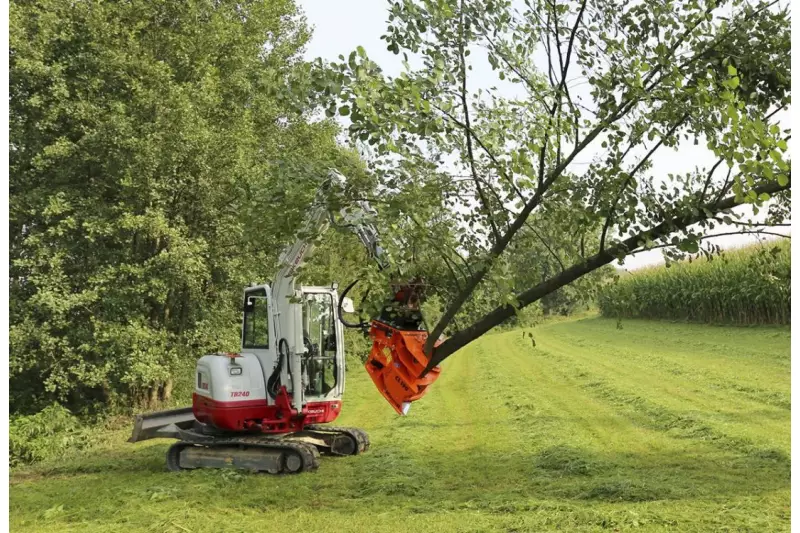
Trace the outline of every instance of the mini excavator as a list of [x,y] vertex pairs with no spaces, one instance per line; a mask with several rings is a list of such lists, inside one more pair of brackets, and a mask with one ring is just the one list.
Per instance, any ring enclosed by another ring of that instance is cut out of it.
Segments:
[[351,298],[345,297],[357,280],[348,286],[340,299],[336,286],[297,286],[296,277],[315,239],[332,225],[353,230],[381,271],[389,267],[385,252],[380,245],[377,231],[371,220],[376,213],[366,201],[359,201],[351,208],[334,209],[328,203],[332,192],[345,186],[345,177],[332,169],[321,185],[295,242],[280,255],[277,276],[272,284],[255,285],[244,289],[240,352],[203,355],[197,362],[192,406],[136,416],[130,443],[155,438],[178,439],[166,452],[168,470],[207,468],[237,468],[274,474],[307,472],[318,468],[320,455],[345,456],[361,454],[369,448],[369,436],[359,428],[329,426],[341,412],[345,387],[345,363],[343,327],[359,328],[371,338],[374,345],[364,366],[377,389],[399,415],[406,415],[412,403],[422,397],[441,372],[438,366],[422,376],[429,360],[422,350],[428,335],[419,309],[425,284],[419,279],[393,284],[393,301],[387,302],[379,316],[365,322],[349,323],[342,315],[355,312]]

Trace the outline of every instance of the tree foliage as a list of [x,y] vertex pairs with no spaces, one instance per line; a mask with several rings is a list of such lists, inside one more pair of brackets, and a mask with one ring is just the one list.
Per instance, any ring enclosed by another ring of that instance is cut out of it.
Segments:
[[277,255],[298,223],[328,165],[358,176],[357,157],[337,148],[333,123],[310,120],[311,108],[279,97],[287,86],[301,87],[309,72],[300,55],[309,33],[294,4],[289,0],[232,2],[192,1],[78,2],[51,0],[40,2],[13,2],[10,11],[10,101],[11,411],[33,412],[55,399],[73,408],[133,400],[147,404],[169,397],[175,374],[190,374],[197,355],[238,346],[241,288],[273,276]]
[[[451,268],[453,290],[442,294],[445,308],[426,345],[432,366],[523,308],[632,253],[665,244],[669,254],[698,253],[701,235],[723,222],[732,222],[744,215],[733,208],[744,205],[749,216],[767,208],[769,224],[779,222],[788,215],[790,164],[787,149],[788,132],[777,124],[774,116],[790,104],[790,16],[788,7],[776,1],[709,0],[661,1],[526,0],[522,6],[505,0],[457,0],[425,1],[391,1],[385,41],[389,50],[403,57],[405,70],[397,77],[386,76],[362,47],[330,64],[318,64],[315,81],[328,97],[328,113],[348,116],[351,139],[370,147],[369,166],[381,182],[381,197],[398,203],[397,214],[410,221],[419,210],[436,210],[455,238],[451,243],[431,227],[426,240],[442,248],[441,260],[464,268]],[[704,148],[711,163],[701,167],[689,157],[682,172],[665,175],[652,166],[658,153],[685,150],[688,145]],[[506,276],[510,253],[531,250],[531,239],[540,241],[538,254],[528,264],[547,273],[518,279]],[[453,328],[461,310],[487,298],[486,286],[500,286],[486,314]],[[433,343],[447,327],[456,331],[434,351]],[[549,257],[559,257],[558,269],[537,267]],[[592,159],[582,166],[579,156]],[[486,81],[486,71],[497,77]]]

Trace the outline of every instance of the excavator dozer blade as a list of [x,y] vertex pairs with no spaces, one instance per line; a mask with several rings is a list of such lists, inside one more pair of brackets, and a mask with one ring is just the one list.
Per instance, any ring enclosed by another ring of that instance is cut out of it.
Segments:
[[425,377],[420,377],[429,362],[428,357],[424,354],[423,347],[428,336],[427,331],[400,330],[378,321],[373,321],[370,330],[373,346],[365,367],[376,387],[398,414],[406,415],[412,403],[425,395],[429,386],[437,379],[441,371],[440,367],[436,365]]
[[195,419],[191,406],[188,407],[137,415],[135,419],[132,435],[128,441],[132,443],[155,438],[180,438],[179,430],[189,429],[193,426]]

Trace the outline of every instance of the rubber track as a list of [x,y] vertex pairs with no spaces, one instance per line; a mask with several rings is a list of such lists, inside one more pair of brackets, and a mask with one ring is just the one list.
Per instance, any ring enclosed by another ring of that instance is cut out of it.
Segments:
[[368,434],[364,431],[358,428],[350,427],[345,427],[329,426],[325,424],[313,424],[303,427],[307,430],[345,434],[346,434],[355,440],[357,444],[357,450],[354,456],[365,452],[369,449],[370,445]]
[[[255,437],[247,437],[243,438],[214,438],[213,440],[199,439],[197,441],[185,440],[172,445],[167,453],[167,466],[173,471],[173,466],[182,469],[178,463],[179,450],[186,446],[199,445],[209,448],[235,446],[240,446],[252,448],[260,448],[276,450],[291,450],[301,457],[303,465],[296,473],[308,472],[318,469],[320,455],[318,449],[312,445],[298,442],[279,441],[272,438],[266,439]],[[282,471],[276,474],[291,473]]]
[[170,446],[167,452],[166,457],[166,462],[168,470],[173,471],[179,471],[183,469],[179,464],[179,459],[180,451],[187,446],[192,445],[184,442],[177,442]]

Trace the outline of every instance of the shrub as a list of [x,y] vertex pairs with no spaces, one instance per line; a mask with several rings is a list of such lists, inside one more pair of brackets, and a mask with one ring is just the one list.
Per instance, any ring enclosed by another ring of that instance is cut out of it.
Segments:
[[33,415],[13,417],[10,422],[9,431],[9,457],[11,466],[33,463],[63,456],[67,451],[85,448],[89,443],[89,432],[69,410],[57,404],[54,404]]

